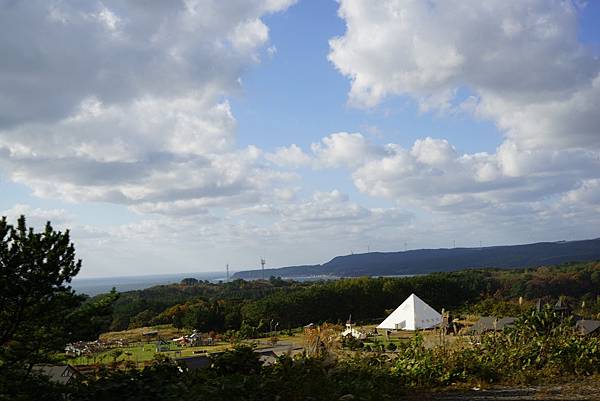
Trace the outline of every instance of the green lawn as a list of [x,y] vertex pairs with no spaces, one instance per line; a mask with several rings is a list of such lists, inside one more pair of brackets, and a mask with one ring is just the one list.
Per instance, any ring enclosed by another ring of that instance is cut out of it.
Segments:
[[[114,348],[91,356],[84,356],[73,358],[67,358],[66,362],[75,365],[105,364],[115,362],[114,355],[114,351],[123,351],[115,361],[128,361],[138,363],[152,360],[156,354],[156,345],[153,343],[118,348]],[[169,343],[169,351],[159,352],[158,354],[176,358],[194,355],[194,351],[218,352],[228,348],[231,344],[223,342],[224,343],[218,343],[212,346],[190,347],[180,347],[173,343]]]

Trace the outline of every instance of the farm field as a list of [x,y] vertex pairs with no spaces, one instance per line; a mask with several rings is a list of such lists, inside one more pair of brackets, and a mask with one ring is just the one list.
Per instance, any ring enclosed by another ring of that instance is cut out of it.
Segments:
[[[108,332],[101,335],[100,339],[104,341],[111,341],[124,340],[129,344],[125,346],[116,346],[93,354],[70,358],[65,358],[65,362],[78,366],[91,365],[102,365],[129,362],[141,367],[158,356],[168,357],[174,359],[206,354],[219,353],[232,348],[236,344],[245,344],[253,346],[257,349],[272,348],[274,343],[267,337],[248,339],[237,342],[217,341],[212,345],[192,346],[182,346],[170,340],[172,339],[190,333],[177,329],[170,325],[151,326],[115,332]],[[415,336],[414,332],[404,331],[390,333],[387,339],[383,334],[371,335],[363,343],[372,347],[379,345],[387,346],[391,342],[397,346],[408,341]],[[276,347],[305,347],[306,341],[304,332],[297,328],[292,335],[277,335]],[[432,348],[441,344],[441,339],[437,331],[433,330],[420,331],[423,338],[425,347]],[[467,341],[465,337],[457,336],[445,336],[444,341],[447,346],[460,342]],[[362,331],[374,334],[376,325],[357,326]],[[156,341],[160,338],[166,342],[161,351],[157,351]],[[154,340],[144,339],[143,333],[157,332]]]
[[[137,328],[123,331],[102,333],[99,338],[103,341],[124,341],[129,345],[121,346],[116,346],[93,354],[70,358],[66,357],[64,361],[76,366],[131,362],[137,365],[153,360],[158,355],[175,359],[202,354],[218,353],[232,348],[235,343],[227,341],[216,341],[213,345],[191,346],[182,346],[170,340],[189,333],[184,330],[177,329],[170,325],[161,325],[159,326]],[[299,330],[291,335],[277,335],[277,346],[283,346],[300,347],[304,345],[304,334]],[[273,343],[269,338],[245,339],[238,343],[252,345],[257,349],[273,347]],[[166,342],[162,350],[158,352],[156,343],[160,339]],[[156,332],[152,339],[145,339],[142,333]]]

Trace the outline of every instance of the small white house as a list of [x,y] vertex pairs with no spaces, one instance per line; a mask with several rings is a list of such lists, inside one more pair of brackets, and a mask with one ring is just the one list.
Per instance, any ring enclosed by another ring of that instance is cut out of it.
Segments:
[[364,333],[354,328],[355,325],[351,322],[351,316],[346,323],[346,329],[341,333],[342,337],[345,337],[349,335],[357,339],[362,340],[366,339],[367,335]]
[[393,330],[407,330],[412,331],[420,329],[426,329],[434,327],[438,325],[442,322],[442,315],[435,310],[414,294],[412,294],[380,324],[376,329]]

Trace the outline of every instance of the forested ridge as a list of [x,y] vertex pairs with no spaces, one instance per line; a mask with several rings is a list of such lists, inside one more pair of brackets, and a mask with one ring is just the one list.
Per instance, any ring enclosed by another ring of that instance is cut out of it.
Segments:
[[586,262],[600,259],[600,238],[587,240],[549,242],[515,245],[463,248],[420,249],[397,252],[372,252],[338,256],[323,264],[310,266],[294,266],[266,269],[264,273],[260,270],[250,270],[237,272],[233,278],[255,279],[263,276],[263,274],[284,277],[321,276],[346,277],[419,274],[456,271],[468,268],[518,268],[535,267],[543,265],[556,265],[569,262]]

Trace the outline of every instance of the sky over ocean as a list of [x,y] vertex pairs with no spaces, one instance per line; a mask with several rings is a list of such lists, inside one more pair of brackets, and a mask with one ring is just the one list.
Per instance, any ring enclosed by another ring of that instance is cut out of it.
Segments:
[[38,229],[48,220],[61,229],[70,228],[78,254],[84,261],[81,277],[126,276],[224,270],[227,262],[233,270],[259,267],[260,256],[267,258],[267,267],[321,263],[342,254],[424,248],[510,244],[600,237],[600,2],[572,0],[475,1],[350,0],[330,1],[257,0],[140,2],[118,0],[0,2],[0,213],[13,221],[22,213]]

